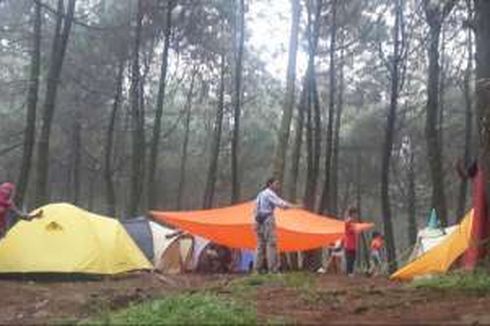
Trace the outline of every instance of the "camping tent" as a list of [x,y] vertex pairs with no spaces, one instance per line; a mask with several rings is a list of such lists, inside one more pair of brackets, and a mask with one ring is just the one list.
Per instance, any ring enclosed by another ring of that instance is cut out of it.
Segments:
[[427,226],[423,229],[418,232],[417,236],[417,240],[414,248],[410,256],[409,261],[412,261],[416,258],[427,252],[437,245],[442,242],[459,227],[456,225],[445,228],[441,227],[441,223],[436,214],[435,209],[432,209],[431,213],[428,220]]
[[409,261],[411,261],[434,248],[434,247],[442,242],[454,232],[458,227],[457,225],[445,228],[435,229],[425,228],[419,231],[417,235],[417,241],[413,251],[410,257]]
[[21,221],[16,224],[0,242],[0,273],[74,273],[97,274],[115,274],[134,270],[151,269],[151,265],[144,255],[135,244],[120,223],[116,220],[91,213],[69,204],[59,203],[42,207],[43,217],[30,222]]
[[194,244],[194,239],[190,236],[178,233],[174,230],[166,228],[150,220],[149,224],[153,235],[154,251],[154,260],[155,268],[163,272],[173,274],[185,271],[188,263],[192,257],[192,253]]
[[160,225],[143,217],[128,219],[122,222],[125,228],[149,260],[153,261],[155,268],[165,273],[173,274],[183,272],[191,260],[194,244],[194,240],[191,236],[183,235],[177,231]]
[[[213,268],[219,257],[217,257],[216,245],[206,239],[196,236],[195,237],[177,230],[170,229],[159,224],[144,217],[139,217],[130,219],[123,220],[122,223],[126,230],[144,253],[148,259],[152,261],[156,269],[164,273],[171,274],[181,273],[187,271],[210,272],[216,271]],[[248,271],[248,266],[253,260],[250,253],[241,252],[233,253],[237,255],[234,267],[231,265],[233,271]]]
[[[256,238],[253,229],[254,221],[252,215],[254,207],[254,202],[249,202],[223,208],[197,211],[181,212],[151,212],[154,219],[167,223],[192,234],[201,236],[219,244],[232,248],[243,249],[254,249],[256,245]],[[279,251],[284,252],[307,250],[324,246],[334,242],[343,236],[345,227],[344,222],[336,219],[324,217],[301,209],[291,209],[289,210],[277,210],[277,217],[276,221]],[[371,228],[373,224],[356,224],[356,228],[361,231]]]
[[154,248],[153,239],[151,231],[148,220],[144,217],[139,217],[135,218],[127,219],[120,221],[128,233],[141,250],[150,261],[154,259]]
[[393,280],[410,280],[416,277],[447,272],[453,264],[467,249],[471,247],[472,241],[472,235],[473,211],[469,211],[461,222],[444,240],[437,244],[431,249],[418,257],[413,261],[392,274],[390,278]]

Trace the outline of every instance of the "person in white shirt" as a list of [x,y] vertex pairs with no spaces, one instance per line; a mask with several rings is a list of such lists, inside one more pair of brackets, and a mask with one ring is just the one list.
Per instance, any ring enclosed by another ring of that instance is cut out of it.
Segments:
[[[274,178],[268,179],[264,188],[257,196],[256,201],[256,205],[254,214],[255,218],[255,229],[257,237],[257,252],[255,266],[255,270],[260,273],[267,272],[277,273],[279,270],[279,265],[277,245],[277,240],[275,222],[274,211],[276,207],[286,209],[300,207],[290,203],[280,198],[277,194],[280,188],[280,184],[278,180]],[[267,258],[267,263],[264,262],[264,258]]]

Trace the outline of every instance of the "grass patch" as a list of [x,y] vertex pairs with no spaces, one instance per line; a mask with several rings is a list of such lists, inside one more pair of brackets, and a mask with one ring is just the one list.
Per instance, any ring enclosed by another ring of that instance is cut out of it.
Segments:
[[412,283],[412,286],[419,288],[446,290],[456,290],[474,292],[481,294],[490,293],[490,274],[487,272],[479,270],[472,273],[464,272],[456,272],[431,278],[417,280]]
[[284,316],[276,316],[269,318],[265,324],[266,325],[276,326],[277,325],[287,325],[298,324],[293,320]]
[[255,311],[250,308],[243,307],[231,301],[225,301],[212,294],[206,293],[198,293],[194,294],[182,294],[142,304],[139,304],[118,312],[105,314],[99,320],[89,321],[89,324],[109,325],[118,324],[145,325],[157,324],[158,325],[178,325],[215,324],[222,325],[257,324],[257,319]]
[[307,288],[313,288],[315,283],[315,279],[313,275],[313,274],[305,272],[295,272],[291,273],[285,274],[284,275],[286,286],[299,289],[300,288],[304,289]]
[[300,272],[291,272],[293,273],[275,274],[255,274],[238,279],[235,280],[230,283],[230,287],[237,287],[241,289],[248,288],[256,288],[262,286],[279,286],[293,288],[297,288],[312,287],[314,284],[314,277],[310,273]]

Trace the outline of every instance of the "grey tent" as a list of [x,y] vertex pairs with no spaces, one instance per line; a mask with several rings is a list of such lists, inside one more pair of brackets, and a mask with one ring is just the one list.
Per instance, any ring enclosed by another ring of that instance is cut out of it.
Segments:
[[154,249],[153,238],[148,219],[144,217],[136,217],[138,218],[127,219],[122,221],[123,226],[141,250],[151,262],[154,258]]
[[194,242],[194,238],[172,229],[167,228],[159,224],[144,217],[140,217],[128,220],[123,220],[122,223],[135,242],[149,259],[153,262],[155,268],[163,272],[172,274],[184,272],[187,268],[192,257]]

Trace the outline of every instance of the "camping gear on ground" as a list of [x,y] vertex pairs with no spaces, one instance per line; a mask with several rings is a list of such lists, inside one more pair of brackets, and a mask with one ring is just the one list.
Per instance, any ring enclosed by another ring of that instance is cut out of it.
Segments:
[[[220,268],[216,261],[213,264],[209,261],[217,257],[217,253],[212,242],[204,238],[198,236],[194,236],[194,242],[192,258],[187,266],[187,271],[206,272],[213,272],[213,268],[218,269]],[[229,267],[231,272],[247,272],[251,271],[255,259],[255,255],[254,251],[246,250],[232,250],[232,262]]]
[[[223,208],[184,212],[151,212],[152,217],[156,220],[164,222],[195,235],[199,235],[219,244],[232,248],[252,250],[256,248],[256,236],[252,226],[255,222],[253,213],[255,205],[254,201]],[[278,248],[281,252],[302,251],[322,247],[343,237],[345,226],[343,221],[315,214],[305,210],[297,209],[282,210],[278,209],[275,213],[276,217],[276,230],[278,238]],[[372,224],[364,223],[355,224],[356,230],[363,231],[372,228]]]
[[0,273],[73,273],[96,274],[116,274],[136,270],[150,269],[153,267],[119,222],[114,219],[94,214],[67,203],[58,203],[42,206],[43,218],[28,222],[20,220],[0,242]]
[[472,236],[473,210],[472,210],[465,215],[459,225],[455,226],[455,229],[442,240],[429,250],[423,253],[407,265],[401,268],[391,275],[390,279],[395,280],[410,280],[416,277],[444,273],[448,271],[456,260],[469,248],[474,245],[474,239]]
[[224,246],[211,242],[204,248],[204,249],[198,258],[198,263],[195,271],[201,273],[228,273],[233,271],[232,260],[232,253],[230,249]]
[[140,248],[145,254],[147,258],[153,262],[155,269],[167,274],[175,274],[185,272],[192,258],[192,254],[194,245],[194,240],[192,236],[184,234],[180,231],[167,228],[155,222],[151,221],[144,217],[128,219],[122,221],[123,226]]
[[255,258],[255,254],[254,251],[250,250],[243,249],[238,251],[239,256],[238,261],[236,268],[237,273],[238,272],[248,272],[252,271],[254,263]]

